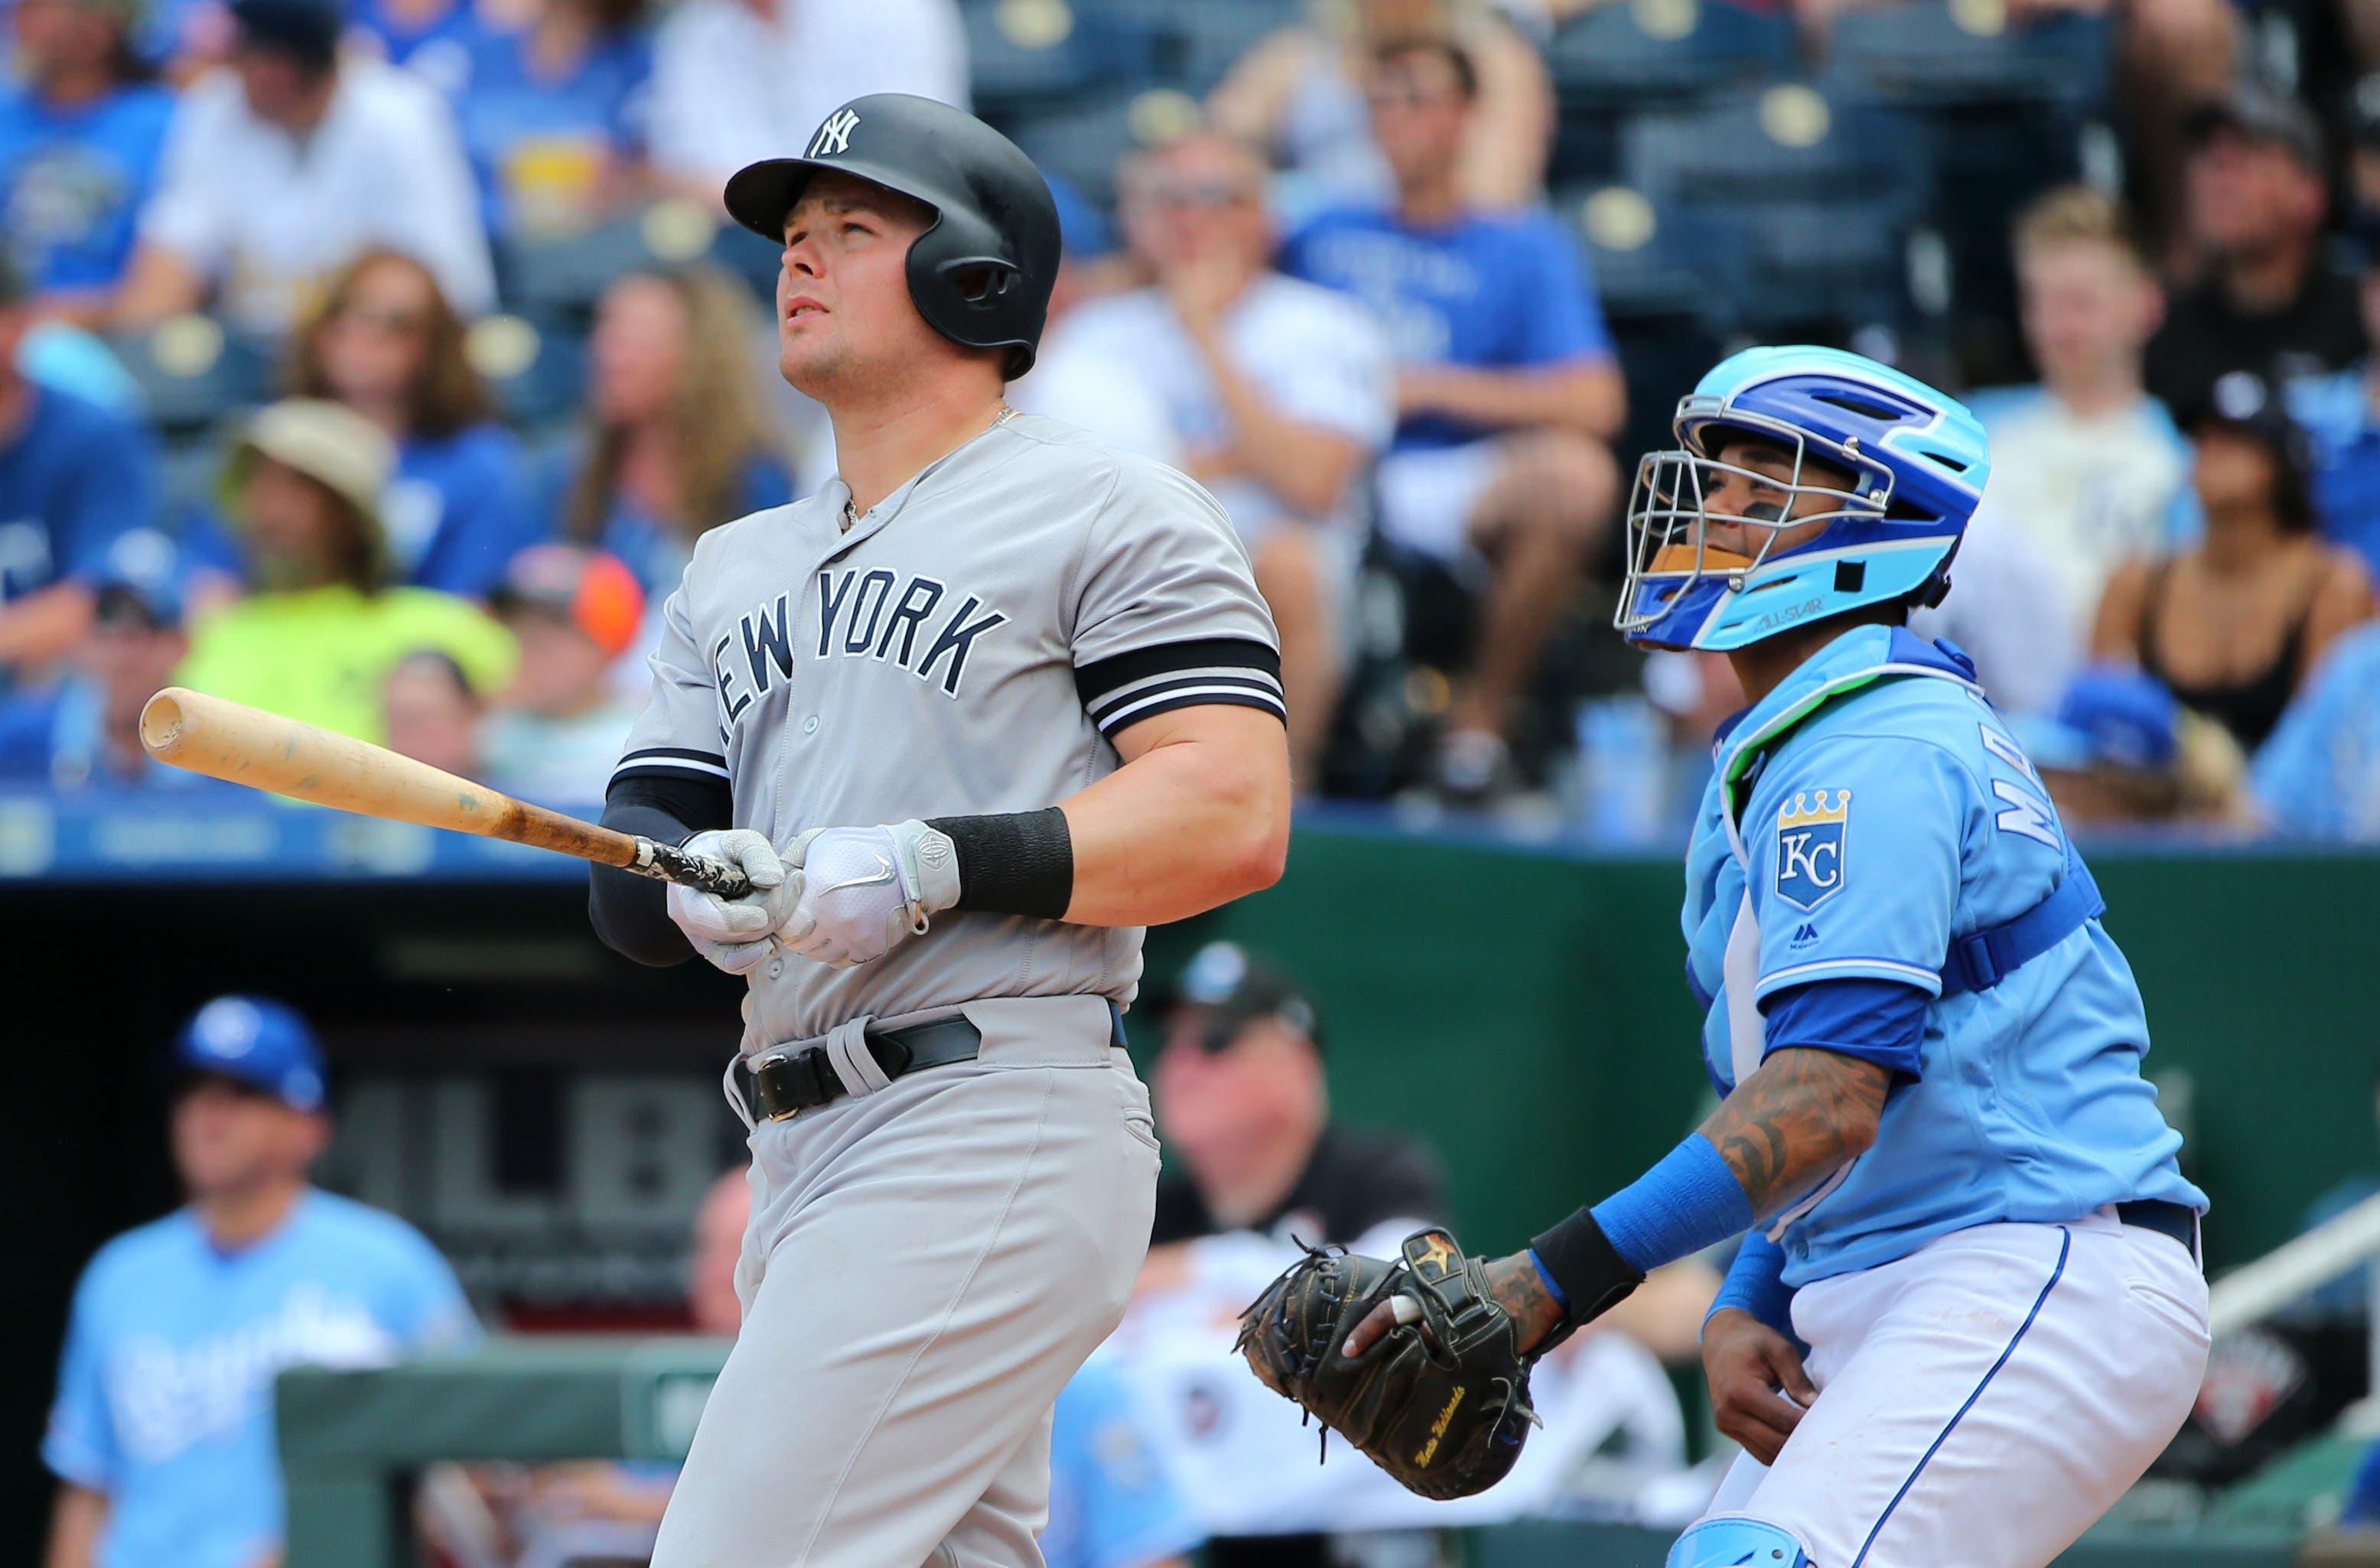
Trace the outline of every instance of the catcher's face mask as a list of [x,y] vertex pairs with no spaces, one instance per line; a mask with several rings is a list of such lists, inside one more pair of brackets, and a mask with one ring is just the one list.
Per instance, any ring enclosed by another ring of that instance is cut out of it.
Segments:
[[1627,512],[1628,570],[1613,626],[1647,642],[1666,640],[1645,635],[1708,582],[1742,594],[1770,562],[1825,547],[1832,525],[1844,520],[1873,521],[1885,516],[1892,481],[1888,472],[1829,444],[1815,446],[1808,433],[1767,416],[1730,410],[1727,424],[1699,424],[1681,415],[1679,448],[1647,453],[1640,461]]

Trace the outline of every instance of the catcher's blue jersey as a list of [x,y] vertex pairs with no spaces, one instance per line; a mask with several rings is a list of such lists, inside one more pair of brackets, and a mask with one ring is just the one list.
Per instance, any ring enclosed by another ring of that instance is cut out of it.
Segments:
[[1943,997],[1941,973],[1953,940],[2010,922],[2043,902],[2078,862],[2040,780],[1955,650],[1894,628],[1863,626],[1838,638],[1724,730],[1688,856],[1684,922],[1691,984],[1708,1003],[1703,1042],[1707,1069],[1723,1093],[1755,1070],[1767,1051],[1764,1005],[1788,987],[1844,978],[1909,984],[1931,996],[1914,1074],[1897,1076],[1874,1147],[1787,1210],[1780,1223],[1789,1285],[1883,1264],[1953,1230],[1996,1221],[2067,1222],[2106,1204],[2152,1197],[2204,1209],[2207,1201],[2175,1163],[2180,1138],[2165,1122],[2139,1066],[2149,1041],[2142,999],[2124,956],[2094,918],[1989,988]]

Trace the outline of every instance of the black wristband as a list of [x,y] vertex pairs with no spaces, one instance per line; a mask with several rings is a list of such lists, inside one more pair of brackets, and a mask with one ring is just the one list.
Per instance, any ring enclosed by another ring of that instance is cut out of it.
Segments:
[[1062,919],[1073,901],[1074,860],[1070,829],[1062,811],[1053,807],[1030,812],[929,819],[926,825],[949,835],[955,848],[961,887],[956,909]]
[[1550,1275],[1567,1301],[1562,1330],[1563,1334],[1594,1319],[1633,1292],[1645,1278],[1619,1254],[1587,1208],[1581,1209],[1533,1240],[1531,1246],[1545,1270]]

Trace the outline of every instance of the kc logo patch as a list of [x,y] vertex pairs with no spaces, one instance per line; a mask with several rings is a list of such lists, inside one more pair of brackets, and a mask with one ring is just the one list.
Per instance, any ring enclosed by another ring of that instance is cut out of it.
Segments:
[[1780,898],[1807,912],[1840,890],[1844,881],[1848,810],[1852,794],[1849,789],[1831,791],[1821,789],[1813,795],[1798,793],[1779,808],[1776,891]]
[[839,155],[847,152],[851,135],[859,122],[859,116],[856,111],[846,107],[834,113],[820,126],[805,155],[813,158]]

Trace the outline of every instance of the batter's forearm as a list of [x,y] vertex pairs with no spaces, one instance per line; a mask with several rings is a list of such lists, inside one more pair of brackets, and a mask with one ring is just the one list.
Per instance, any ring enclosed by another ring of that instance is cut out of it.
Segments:
[[1803,1191],[1872,1145],[1891,1078],[1888,1068],[1839,1052],[1812,1047],[1777,1050],[1729,1096],[1699,1129],[1742,1185],[1756,1215],[1766,1221]]
[[[1291,809],[1286,735],[1279,717],[1259,709],[1212,705],[1163,715],[1124,735],[1132,754],[1125,766],[1062,803],[1074,845],[1075,888],[1065,919],[1088,925],[1141,926],[1184,918],[1277,881],[1286,856]],[[1142,737],[1140,729],[1164,733]]]
[[[603,944],[638,963],[658,966],[674,966],[695,955],[686,934],[668,918],[664,882],[616,868],[590,865],[589,919]],[[641,803],[608,806],[601,824],[672,845],[683,842],[693,831],[662,808]]]

